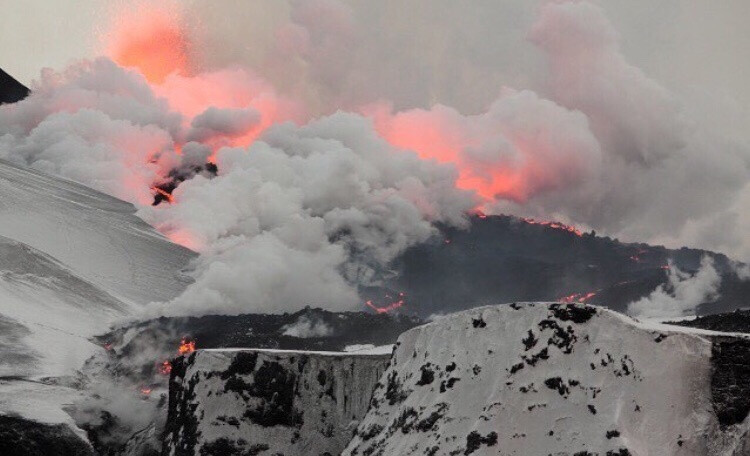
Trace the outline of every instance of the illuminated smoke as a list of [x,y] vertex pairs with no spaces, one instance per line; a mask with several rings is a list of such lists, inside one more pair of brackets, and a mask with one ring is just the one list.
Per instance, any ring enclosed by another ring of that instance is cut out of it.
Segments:
[[174,73],[185,73],[188,69],[188,54],[189,44],[177,4],[172,1],[155,3],[138,2],[127,6],[121,5],[112,12],[110,22],[107,26],[103,45],[105,54],[124,67],[136,69],[150,81],[156,83],[162,83],[167,76]]
[[[153,304],[149,312],[161,314],[298,310],[308,304],[342,310],[363,304],[358,287],[377,285],[378,271],[407,248],[433,236],[436,222],[463,227],[467,213],[506,212],[525,217],[524,221],[578,234],[588,228],[643,241],[677,242],[682,239],[746,247],[739,221],[730,223],[736,232],[714,242],[709,235],[719,222],[730,221],[748,187],[749,148],[690,124],[674,96],[631,64],[621,54],[617,35],[599,7],[585,1],[549,3],[542,7],[528,37],[547,61],[546,80],[533,90],[499,89],[483,95],[485,109],[469,114],[439,103],[408,109],[408,95],[383,102],[376,79],[409,78],[373,56],[389,55],[366,38],[360,9],[334,0],[320,0],[269,7],[274,40],[247,42],[238,38],[217,49],[210,32],[195,26],[196,18],[176,3],[139,3],[135,9],[118,11],[103,38],[105,58],[78,62],[59,72],[46,69],[27,100],[0,108],[0,157],[69,178],[136,204],[140,216],[174,241],[201,252],[191,272],[196,281],[174,302]],[[232,54],[258,53],[254,69]],[[425,57],[413,52],[414,68]],[[459,91],[461,79],[447,81]],[[358,56],[357,46],[373,55]]]

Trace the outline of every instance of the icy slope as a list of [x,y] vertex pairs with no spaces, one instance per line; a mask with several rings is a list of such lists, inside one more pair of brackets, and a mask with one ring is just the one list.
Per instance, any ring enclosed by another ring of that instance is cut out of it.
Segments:
[[98,348],[87,340],[107,326],[113,319],[127,315],[130,307],[76,275],[53,258],[24,244],[0,236],[0,330],[0,349],[6,354],[0,357],[0,375],[9,376],[40,377],[71,375]]
[[249,455],[262,454],[309,455],[339,454],[349,440],[358,422],[366,412],[373,389],[388,363],[391,354],[372,355],[329,352],[304,352],[269,350],[237,350],[219,349],[199,351],[175,361],[170,382],[169,410],[164,454],[175,455],[201,454],[212,455]]
[[171,298],[185,287],[179,272],[194,255],[191,251],[170,242],[136,216],[132,205],[81,185],[0,160],[0,235],[25,244],[51,256],[84,280],[120,299],[138,304]]
[[[735,381],[737,373],[747,368],[750,349],[745,338],[726,335],[722,337],[664,325],[649,327],[607,309],[543,304],[485,307],[455,314],[406,332],[400,337],[390,365],[375,391],[370,409],[343,455],[413,455],[476,454],[529,455],[545,454],[626,455],[716,455],[745,454],[741,448],[748,423],[747,391]],[[734,350],[730,360],[717,355],[723,350]]]
[[102,348],[89,339],[106,331],[111,323],[135,313],[139,307],[153,300],[170,299],[186,286],[181,271],[195,254],[170,242],[135,216],[133,206],[79,185],[0,160],[0,378],[0,415],[17,415],[40,423],[65,424],[82,436],[63,409],[80,398],[75,376],[85,360]]
[[5,355],[0,357],[0,375],[32,377],[71,375],[96,348],[88,339],[104,331],[112,321],[132,313],[141,305],[153,300],[167,299],[178,293],[185,285],[180,273],[194,253],[171,243],[135,216],[132,205],[70,182],[0,161],[0,305],[0,347]]

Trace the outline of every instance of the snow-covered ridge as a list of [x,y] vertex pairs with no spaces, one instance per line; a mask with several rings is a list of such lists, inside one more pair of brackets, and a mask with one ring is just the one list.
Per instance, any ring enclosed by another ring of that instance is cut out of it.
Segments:
[[285,350],[228,350],[217,349],[198,351],[174,361],[170,381],[169,408],[163,454],[269,454],[306,455],[339,454],[347,444],[359,421],[366,413],[372,392],[388,363],[391,354],[359,354],[324,352],[304,352]]
[[76,376],[86,359],[105,350],[91,341],[92,337],[105,331],[113,321],[131,316],[150,301],[171,299],[187,285],[182,271],[195,253],[168,240],[136,216],[133,205],[78,184],[0,159],[0,327],[0,415],[18,416],[40,423],[67,425],[82,439],[84,434],[63,409],[81,398]]
[[748,455],[748,391],[737,374],[747,368],[750,349],[745,338],[640,323],[609,310],[598,307],[527,303],[479,308],[452,315],[408,331],[400,337],[389,366],[374,393],[371,407],[343,455],[476,454],[529,455],[533,454],[638,455]]

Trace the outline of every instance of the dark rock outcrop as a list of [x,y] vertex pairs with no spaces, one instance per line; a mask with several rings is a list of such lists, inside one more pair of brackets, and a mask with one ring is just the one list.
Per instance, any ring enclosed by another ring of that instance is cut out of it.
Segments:
[[63,424],[46,424],[32,421],[17,417],[0,415],[0,455],[7,456],[39,456],[43,455],[66,456],[95,456],[94,452],[90,445],[80,436],[75,433],[67,426]]
[[23,99],[30,93],[29,89],[15,79],[0,68],[0,104],[7,103],[14,103]]
[[264,350],[200,350],[192,354],[175,360],[170,381],[169,407],[163,454],[176,456],[277,454],[298,455],[339,454],[350,440],[352,433],[367,410],[371,394],[390,359],[390,354],[355,354],[324,352],[303,352]]

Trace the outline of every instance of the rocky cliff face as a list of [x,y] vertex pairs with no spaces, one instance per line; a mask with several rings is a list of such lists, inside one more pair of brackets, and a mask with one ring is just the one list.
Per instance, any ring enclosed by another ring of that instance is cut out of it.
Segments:
[[359,354],[262,350],[219,350],[199,350],[174,362],[170,382],[169,407],[163,454],[176,455],[239,455],[274,454],[297,455],[339,455],[350,439],[359,421],[366,413],[372,392],[389,362],[390,354]]
[[399,339],[390,364],[374,393],[371,407],[343,455],[547,454],[586,455],[747,455],[748,408],[743,400],[750,392],[736,373],[743,371],[748,352],[745,335],[716,337],[715,333],[637,322],[612,311],[596,307],[537,304],[516,305],[485,307],[455,314],[406,332]]

